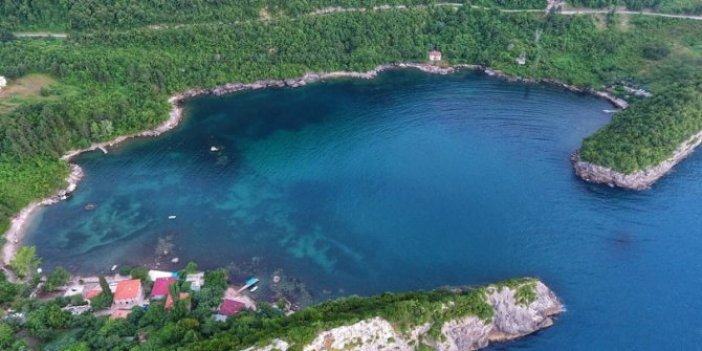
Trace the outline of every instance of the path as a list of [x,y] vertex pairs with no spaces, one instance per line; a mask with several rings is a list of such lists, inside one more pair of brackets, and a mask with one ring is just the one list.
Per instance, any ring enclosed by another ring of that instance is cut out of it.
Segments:
[[12,34],[15,35],[13,36],[20,38],[51,38],[64,39],[68,37],[68,33],[54,32],[16,32]]

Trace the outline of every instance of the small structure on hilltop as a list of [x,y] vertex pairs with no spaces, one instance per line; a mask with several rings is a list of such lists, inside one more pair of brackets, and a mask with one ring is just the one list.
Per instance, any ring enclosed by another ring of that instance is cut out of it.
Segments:
[[442,54],[440,51],[436,50],[433,50],[429,52],[429,61],[432,62],[440,62],[442,59]]
[[159,278],[154,281],[154,285],[151,294],[151,299],[162,299],[169,295],[170,290],[170,286],[178,281],[173,277],[169,277],[165,278]]
[[215,316],[215,320],[222,322],[227,320],[226,319],[239,313],[247,307],[244,303],[230,299],[224,299],[220,305],[217,313]]
[[141,303],[143,299],[143,291],[140,279],[132,279],[118,282],[113,298],[113,301],[116,308],[121,309],[129,309]]
[[0,91],[7,86],[7,80],[4,76],[0,76]]
[[200,291],[200,290],[204,284],[204,272],[198,272],[196,273],[188,274],[186,277],[186,281],[190,283],[190,288],[194,291]]

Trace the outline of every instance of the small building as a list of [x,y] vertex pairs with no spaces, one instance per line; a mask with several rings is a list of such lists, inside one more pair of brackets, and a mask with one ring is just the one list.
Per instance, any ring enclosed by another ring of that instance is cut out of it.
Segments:
[[204,272],[196,272],[198,273],[188,274],[186,277],[186,281],[190,283],[190,288],[194,291],[200,291],[202,287],[204,284]]
[[114,293],[113,298],[114,305],[118,308],[127,308],[127,309],[139,304],[143,299],[143,291],[140,279],[132,279],[118,282],[116,289]]
[[7,80],[4,76],[0,76],[0,90],[1,90],[7,86]]
[[[168,294],[166,298],[166,299],[164,307],[167,311],[173,308],[175,302],[171,294]],[[187,293],[180,293],[179,296],[179,300],[189,300],[191,294]]]
[[217,321],[225,321],[229,317],[233,316],[239,313],[247,307],[244,303],[230,299],[224,299],[220,305],[218,309],[218,313],[214,316]]
[[429,52],[429,61],[432,62],[438,62],[442,60],[442,54],[441,52],[436,50],[433,50]]
[[162,299],[169,295],[171,285],[176,283],[178,281],[173,277],[166,278],[159,278],[154,281],[153,288],[151,292],[151,299]]
[[516,59],[517,64],[521,65],[525,65],[527,61],[526,53],[524,52],[522,52],[520,56]]

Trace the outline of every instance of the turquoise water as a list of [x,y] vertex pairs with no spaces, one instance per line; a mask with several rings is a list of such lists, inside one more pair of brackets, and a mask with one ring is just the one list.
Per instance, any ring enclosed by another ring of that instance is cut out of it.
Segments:
[[[37,247],[46,267],[60,265],[85,273],[106,272],[114,264],[156,264],[167,268],[172,257],[199,262],[205,268],[226,266],[236,281],[253,274],[265,280],[260,294],[272,294],[267,280],[275,273],[283,275],[287,293],[303,303],[351,294],[363,294],[491,282],[517,276],[539,276],[563,298],[568,310],[554,326],[534,337],[494,347],[531,350],[700,349],[702,344],[702,259],[702,212],[697,204],[702,195],[702,155],[696,153],[650,191],[628,192],[580,182],[573,174],[567,157],[588,136],[612,117],[602,111],[612,107],[600,100],[544,86],[510,84],[470,72],[441,77],[405,71],[386,73],[374,81],[335,81],[302,88],[260,91],[219,98],[200,98],[187,105],[188,118],[180,128],[159,138],[133,141],[103,155],[99,152],[83,155],[78,161],[88,174],[71,200],[41,210],[25,241]],[[155,257],[159,239],[169,255]]]

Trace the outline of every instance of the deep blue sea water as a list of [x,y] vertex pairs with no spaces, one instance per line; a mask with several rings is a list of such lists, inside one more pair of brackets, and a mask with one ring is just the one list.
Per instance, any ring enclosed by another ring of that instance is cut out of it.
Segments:
[[[177,255],[182,263],[194,259],[204,268],[227,266],[236,280],[254,274],[264,279],[263,295],[271,275],[276,271],[298,289],[304,284],[314,301],[344,295],[487,283],[518,276],[539,276],[558,293],[568,308],[554,327],[516,342],[498,345],[492,349],[555,350],[702,350],[702,209],[702,153],[693,155],[650,191],[630,192],[585,183],[574,177],[568,158],[584,138],[608,122],[610,105],[600,100],[550,87],[507,83],[471,72],[441,77],[405,71],[385,73],[373,81],[346,80],[322,83],[298,89],[278,89],[196,99],[187,105],[188,119],[179,128],[159,138],[136,140],[109,152],[86,154],[77,160],[88,174],[71,200],[41,210],[25,241],[37,247],[46,267],[61,265],[83,273],[105,272],[114,264],[154,263],[159,237],[173,247],[161,263]],[[84,209],[91,202],[95,210]]]

